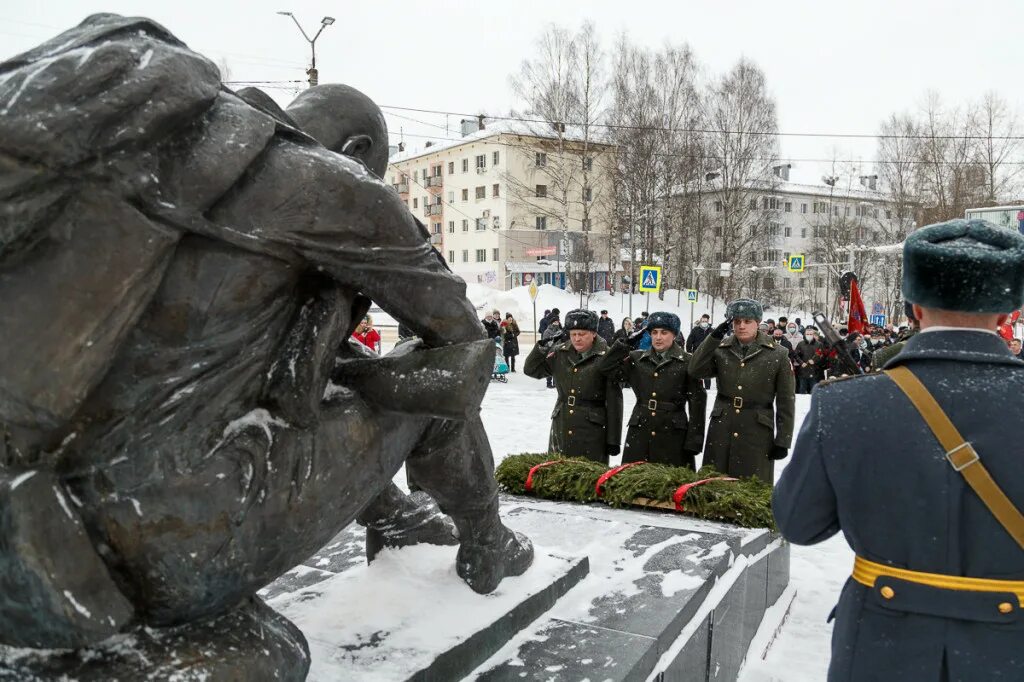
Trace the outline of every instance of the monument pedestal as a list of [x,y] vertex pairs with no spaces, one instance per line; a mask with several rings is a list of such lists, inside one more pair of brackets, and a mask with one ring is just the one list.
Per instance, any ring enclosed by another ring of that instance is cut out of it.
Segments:
[[768,531],[702,521],[679,514],[508,497],[502,499],[502,519],[511,528],[529,535],[535,544],[538,560],[524,576],[505,580],[493,595],[475,595],[454,573],[454,547],[420,546],[382,552],[368,567],[362,554],[362,530],[350,527],[321,552],[262,592],[269,604],[293,621],[308,638],[312,659],[309,681],[360,680],[581,680],[644,680],[659,671],[665,680],[734,680],[767,608],[779,600],[789,581],[789,545]]

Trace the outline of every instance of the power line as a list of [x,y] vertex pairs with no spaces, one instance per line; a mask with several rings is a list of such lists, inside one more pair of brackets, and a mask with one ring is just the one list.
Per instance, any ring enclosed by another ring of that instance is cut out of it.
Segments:
[[[799,158],[783,156],[768,157],[732,156],[731,161],[754,161],[780,163],[826,163],[881,166],[886,165],[908,164],[913,165],[919,164],[930,165],[938,162],[927,160],[915,160],[914,159],[883,161],[859,159],[819,158]],[[692,154],[668,152],[652,152],[651,156],[659,157],[714,161],[710,154]],[[439,140],[453,142],[461,142],[465,138],[455,138],[438,135],[418,134],[406,132],[399,133],[391,131],[391,135],[430,140]],[[1009,165],[1017,166],[1024,165],[1024,160],[1017,161],[1003,161],[998,164],[1004,166]],[[416,155],[425,155],[439,151],[438,149],[424,148]],[[514,143],[493,141],[492,144],[499,144],[506,147],[517,147]],[[632,145],[615,145],[621,147],[628,147]]]
[[[944,135],[910,134],[906,135],[888,134],[849,133],[794,132],[772,131],[747,131],[706,128],[682,128],[604,123],[586,123],[558,121],[566,126],[604,128],[615,130],[624,130],[702,134],[728,134],[762,136],[822,138],[881,139],[932,139],[955,140],[1024,140],[1024,136]],[[381,108],[441,115],[450,115],[477,118],[481,114],[469,114],[460,112],[380,104]],[[552,121],[544,119],[497,115],[484,115],[487,119],[551,125]]]

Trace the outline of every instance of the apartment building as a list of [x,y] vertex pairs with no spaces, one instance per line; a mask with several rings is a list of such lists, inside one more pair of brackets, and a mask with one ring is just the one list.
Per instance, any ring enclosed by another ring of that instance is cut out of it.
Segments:
[[[866,248],[901,242],[914,226],[911,215],[898,216],[877,184],[877,176],[823,178],[822,184],[806,184],[789,181],[788,167],[780,167],[772,181],[753,184],[743,193],[743,210],[749,235],[760,238],[747,240],[747,253],[724,253],[721,237],[726,207],[713,182],[701,194],[701,203],[709,248],[704,260],[707,265],[729,262],[734,264],[732,277],[744,277],[748,291],[779,306],[810,310],[835,310],[838,302],[838,274],[852,266],[862,281],[862,292],[869,314],[875,302],[889,316],[895,310],[898,293],[899,259],[876,253]],[[792,273],[784,265],[794,254],[804,254],[808,266],[803,273]]]
[[601,291],[608,286],[608,238],[610,225],[605,208],[611,189],[609,178],[595,158],[609,156],[611,147],[581,140],[572,130],[539,130],[537,125],[501,121],[480,126],[481,121],[464,121],[461,139],[426,144],[421,149],[393,154],[386,178],[415,216],[427,225],[433,246],[444,256],[452,270],[468,282],[484,284],[502,290],[536,281],[565,288],[573,284]]

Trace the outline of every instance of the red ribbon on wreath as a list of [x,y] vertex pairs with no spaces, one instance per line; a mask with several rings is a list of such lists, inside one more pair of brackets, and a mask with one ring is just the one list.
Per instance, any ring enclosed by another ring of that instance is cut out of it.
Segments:
[[595,485],[595,493],[597,497],[601,497],[604,484],[610,479],[622,471],[637,465],[646,463],[646,461],[638,461],[624,464],[610,469],[600,476]]
[[532,490],[534,474],[540,469],[565,461],[566,460],[551,460],[549,461],[543,462],[532,467],[529,471],[525,483],[525,488],[526,492],[530,492]]
[[688,491],[692,488],[709,482],[718,481],[735,481],[739,479],[728,477],[714,477],[700,480],[682,485],[676,490],[673,496],[673,500],[677,511],[684,511],[683,502]]

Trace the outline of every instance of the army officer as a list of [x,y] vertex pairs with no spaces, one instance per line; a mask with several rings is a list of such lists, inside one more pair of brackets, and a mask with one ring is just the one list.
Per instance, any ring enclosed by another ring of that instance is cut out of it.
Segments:
[[[699,378],[715,376],[717,380],[718,394],[711,413],[705,450],[704,464],[713,464],[720,472],[736,477],[757,476],[770,485],[774,479],[774,461],[786,457],[793,436],[795,401],[795,381],[787,350],[774,344],[769,337],[757,328],[764,314],[761,304],[755,300],[743,298],[728,304],[725,323],[718,326],[697,349],[690,361],[690,374]],[[733,335],[725,337],[731,326]]]
[[595,312],[581,309],[568,312],[565,317],[564,331],[561,336],[538,343],[526,359],[523,373],[537,379],[553,377],[557,393],[557,401],[553,410],[548,452],[589,459],[606,464],[609,456],[618,454],[620,448],[623,406],[621,389],[615,379],[601,372],[598,363],[609,351],[606,342],[597,335],[598,318]]

